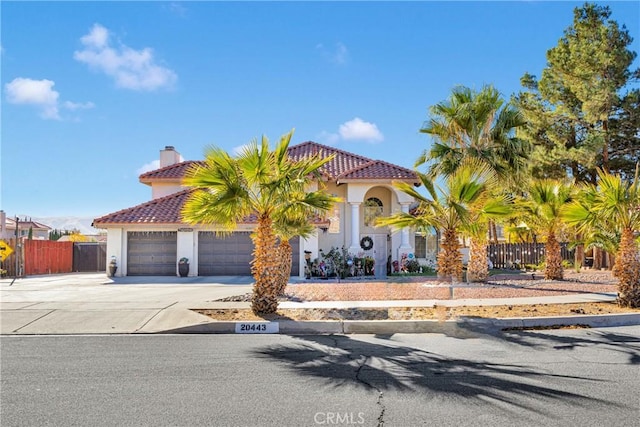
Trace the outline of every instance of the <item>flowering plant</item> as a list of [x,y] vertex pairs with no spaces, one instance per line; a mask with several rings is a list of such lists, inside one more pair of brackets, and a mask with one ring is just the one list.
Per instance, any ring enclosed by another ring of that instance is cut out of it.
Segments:
[[183,257],[179,260],[179,264],[188,264],[189,262],[188,258],[184,257]]

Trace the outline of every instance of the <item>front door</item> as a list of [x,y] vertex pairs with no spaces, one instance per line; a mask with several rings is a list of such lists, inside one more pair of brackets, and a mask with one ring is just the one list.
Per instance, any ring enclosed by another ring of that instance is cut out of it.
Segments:
[[373,237],[374,243],[373,247],[375,264],[375,278],[382,278],[386,277],[387,267],[387,234],[382,234],[380,235],[374,235]]

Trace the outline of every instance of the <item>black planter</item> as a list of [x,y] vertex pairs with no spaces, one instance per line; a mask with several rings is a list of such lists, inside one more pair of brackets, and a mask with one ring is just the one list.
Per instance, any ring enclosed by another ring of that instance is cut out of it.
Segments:
[[184,264],[180,264],[178,265],[178,269],[180,277],[187,277],[189,272],[189,264],[185,263]]
[[117,270],[117,265],[110,264],[108,268],[109,270],[109,275],[110,277],[114,277]]

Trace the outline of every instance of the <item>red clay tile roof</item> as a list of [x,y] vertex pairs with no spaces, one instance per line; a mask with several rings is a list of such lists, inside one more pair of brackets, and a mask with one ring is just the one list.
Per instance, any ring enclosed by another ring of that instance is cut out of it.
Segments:
[[[393,180],[408,180],[418,183],[417,177],[412,170],[391,164],[383,161],[379,161],[313,142],[308,141],[297,145],[290,146],[288,150],[290,157],[295,160],[299,160],[305,157],[319,153],[324,156],[335,154],[335,158],[321,168],[321,173],[329,180]],[[140,176],[140,182],[148,184],[159,181],[179,181],[185,174],[188,169],[194,165],[204,165],[204,161],[186,161],[145,173]]]
[[181,180],[184,176],[187,170],[193,165],[204,165],[205,161],[185,161],[183,162],[168,166],[142,174],[139,178],[140,182],[147,184],[151,184],[153,182],[161,180],[168,180],[172,181]]
[[[325,165],[321,171],[325,178],[332,181],[369,180],[407,180],[415,183],[419,182],[415,173],[411,170],[382,161],[372,159],[313,142],[309,141],[289,147],[288,151],[291,158],[296,160],[319,153],[327,156],[335,154],[335,158]],[[181,218],[181,211],[183,206],[192,190],[188,189],[98,218],[94,220],[94,226],[98,227],[107,225],[124,224],[184,224]],[[198,165],[204,165],[204,161],[186,161],[139,175],[140,182],[150,185],[154,182],[162,181],[179,182],[190,167]],[[313,223],[317,226],[330,224],[327,219],[316,218]],[[255,216],[244,219],[243,224],[251,224],[256,222]]]
[[129,208],[118,211],[101,217],[94,220],[93,225],[97,227],[108,224],[182,224],[180,213],[183,205],[189,195],[194,190],[188,189]]
[[386,180],[390,179],[399,180],[407,180],[416,181],[416,175],[413,171],[382,161],[371,161],[367,163],[349,171],[339,176],[337,181],[354,180],[377,180],[382,179]]
[[[147,224],[151,225],[162,224],[177,224],[181,225],[185,224],[182,220],[181,214],[182,208],[191,193],[196,190],[188,189],[161,198],[155,199],[145,203],[126,209],[121,210],[101,217],[94,220],[92,226],[99,228],[103,226],[121,224]],[[242,224],[253,224],[257,223],[257,218],[254,214],[243,219]],[[313,224],[317,226],[328,225],[330,221],[317,217],[313,220]]]

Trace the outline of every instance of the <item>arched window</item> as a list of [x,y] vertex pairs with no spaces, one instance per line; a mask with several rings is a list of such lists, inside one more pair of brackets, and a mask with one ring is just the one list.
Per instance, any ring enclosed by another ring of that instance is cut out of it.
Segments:
[[377,198],[373,197],[366,200],[364,204],[364,222],[366,226],[371,227],[375,227],[375,219],[383,215],[383,205],[382,201]]

